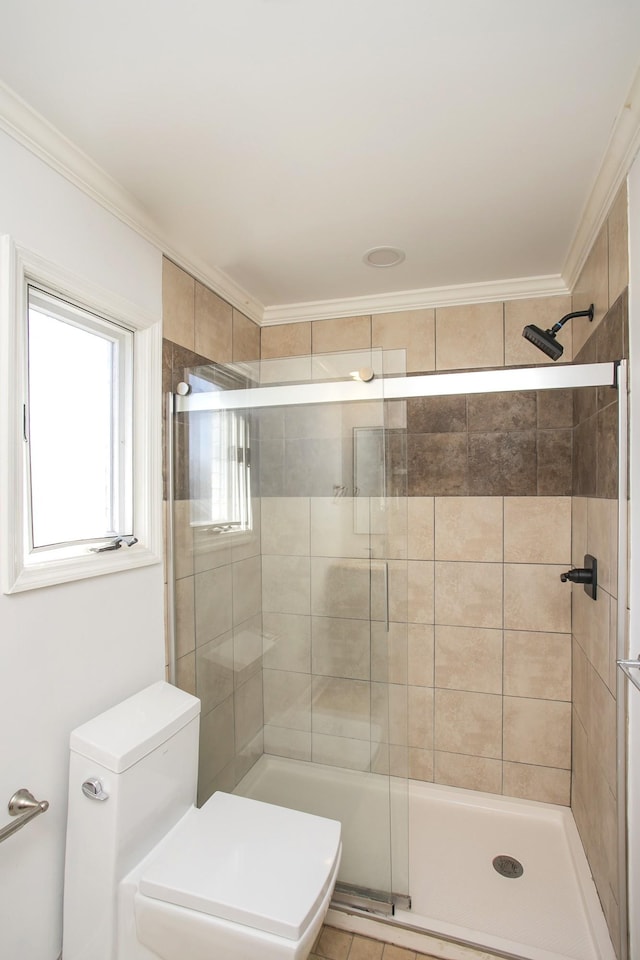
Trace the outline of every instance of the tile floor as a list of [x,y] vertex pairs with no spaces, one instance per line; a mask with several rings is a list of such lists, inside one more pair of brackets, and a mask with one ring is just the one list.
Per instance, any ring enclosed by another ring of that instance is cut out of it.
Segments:
[[325,925],[308,960],[430,960],[429,956],[358,935],[354,935]]

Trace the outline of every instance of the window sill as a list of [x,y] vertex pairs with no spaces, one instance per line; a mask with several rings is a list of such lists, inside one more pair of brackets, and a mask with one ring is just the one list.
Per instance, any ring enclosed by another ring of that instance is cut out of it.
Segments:
[[51,561],[42,561],[30,563],[19,570],[14,571],[13,576],[3,586],[3,593],[12,594],[30,590],[133,569],[139,567],[160,563],[162,558],[155,551],[137,543],[124,555],[121,550],[108,554],[92,554]]

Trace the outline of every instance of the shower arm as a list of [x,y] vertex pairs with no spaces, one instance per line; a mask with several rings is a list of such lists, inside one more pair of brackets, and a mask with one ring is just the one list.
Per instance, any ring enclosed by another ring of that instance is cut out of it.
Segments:
[[588,317],[591,323],[593,321],[594,313],[594,305],[593,302],[587,310],[576,311],[568,313],[564,316],[549,329],[546,332],[554,338],[566,322],[567,322],[571,319],[579,317]]

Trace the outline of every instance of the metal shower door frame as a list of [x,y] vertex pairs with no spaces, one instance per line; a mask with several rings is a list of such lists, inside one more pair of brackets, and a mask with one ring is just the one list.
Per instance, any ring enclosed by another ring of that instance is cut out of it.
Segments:
[[422,375],[377,377],[369,381],[347,379],[297,384],[255,386],[244,389],[192,394],[174,397],[175,412],[272,407],[362,401],[402,399],[421,397],[521,391],[604,386],[617,386],[617,362],[616,363],[568,364],[555,367],[529,367],[427,374]]
[[618,667],[616,681],[616,740],[617,780],[616,784],[619,909],[621,960],[627,960],[629,945],[628,863],[627,784],[627,697],[629,688],[625,681],[627,677],[621,664],[627,662],[628,650],[627,621],[628,597],[628,494],[628,362],[622,359],[616,366],[616,383],[618,390],[618,498],[617,613],[616,656]]

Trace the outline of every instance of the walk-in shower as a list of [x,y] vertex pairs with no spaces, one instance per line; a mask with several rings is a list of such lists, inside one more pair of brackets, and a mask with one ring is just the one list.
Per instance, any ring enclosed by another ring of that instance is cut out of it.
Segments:
[[[582,564],[591,542],[577,533],[583,504],[571,504],[589,456],[576,409],[607,410],[616,439],[602,448],[603,501],[587,508],[613,525],[616,543],[600,561],[598,599],[573,600],[578,632],[600,622],[616,622],[617,659],[625,659],[626,404],[611,399],[626,395],[626,365],[611,362],[404,376],[402,351],[370,351],[180,369],[189,395],[173,396],[172,512],[168,539],[176,573],[169,584],[170,620],[179,652],[186,610],[194,623],[196,691],[203,701],[200,798],[219,788],[342,820],[345,855],[330,922],[375,935],[375,924],[391,924],[417,948],[441,957],[465,944],[530,960],[612,960],[614,953],[571,809],[571,781],[585,777],[587,745],[580,740],[583,678],[571,674],[571,589],[560,576]],[[609,791],[619,799],[618,836],[608,837],[606,878],[619,899],[621,942],[625,939],[623,779]],[[615,485],[603,468],[615,452]],[[592,815],[575,808],[579,829]],[[619,725],[624,723],[624,695],[618,695]]]

